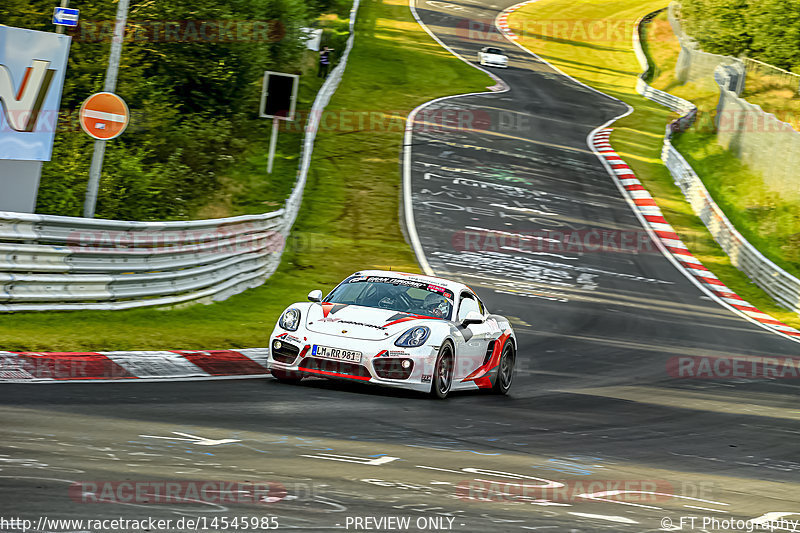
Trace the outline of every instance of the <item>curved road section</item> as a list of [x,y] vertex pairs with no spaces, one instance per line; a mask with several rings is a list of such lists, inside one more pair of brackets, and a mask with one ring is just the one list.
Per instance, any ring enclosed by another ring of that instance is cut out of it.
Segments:
[[[510,397],[462,393],[440,403],[411,394],[315,380],[289,387],[270,379],[219,382],[4,385],[1,390],[0,495],[3,504],[1,531],[235,531],[273,529],[385,531],[550,531],[559,532],[691,530],[714,527],[702,520],[796,519],[798,484],[796,379],[759,377],[764,365],[750,365],[724,376],[733,358],[779,358],[796,354],[797,346],[736,316],[712,302],[656,250],[585,140],[589,132],[625,111],[621,104],[573,82],[481,27],[481,37],[469,33],[470,21],[491,23],[507,3],[419,1],[415,6],[423,23],[455,52],[473,61],[482,45],[503,45],[511,57],[509,69],[497,72],[510,90],[441,100],[419,111],[408,148],[412,206],[422,250],[434,272],[462,279],[477,288],[492,311],[513,317],[520,342],[517,373]],[[156,520],[151,523],[88,523],[88,519]]]

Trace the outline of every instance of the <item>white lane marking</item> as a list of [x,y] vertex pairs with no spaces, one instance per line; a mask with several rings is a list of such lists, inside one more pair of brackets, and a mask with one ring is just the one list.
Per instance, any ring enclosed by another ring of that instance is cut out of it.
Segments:
[[459,474],[463,474],[463,472],[458,471],[450,469],[420,465],[416,465],[417,468],[420,468],[434,470],[453,473]]
[[698,506],[690,505],[684,505],[684,507],[694,509],[713,512],[720,513],[728,513],[728,511]]
[[615,496],[631,494],[638,495],[660,496],[671,499],[680,499],[722,506],[729,506],[726,503],[703,499],[673,494],[648,491],[628,490],[611,490],[577,495],[576,498],[582,498],[593,501],[599,501],[637,507],[658,510],[662,510],[662,508],[657,506],[653,506],[605,498],[607,496]]
[[389,463],[399,459],[398,457],[386,456],[375,458],[369,458],[341,455],[322,453],[315,455],[299,455],[302,457],[321,459],[344,462],[373,466],[379,466],[383,464]]
[[203,446],[211,446],[236,442],[240,442],[240,439],[212,439],[179,432],[172,432],[173,434],[182,436],[186,438],[160,436],[146,435],[140,434],[139,437],[173,440],[178,440],[190,442],[190,443]]
[[547,256],[554,257],[566,260],[578,260],[578,257],[570,257],[548,252],[544,252],[534,251],[511,247],[507,246],[504,246],[500,249],[521,253],[525,253],[531,255]]
[[625,517],[609,515],[603,515],[586,513],[574,512],[568,512],[568,514],[581,517],[588,518],[594,518],[606,520],[619,523],[633,524],[637,524],[638,522]]

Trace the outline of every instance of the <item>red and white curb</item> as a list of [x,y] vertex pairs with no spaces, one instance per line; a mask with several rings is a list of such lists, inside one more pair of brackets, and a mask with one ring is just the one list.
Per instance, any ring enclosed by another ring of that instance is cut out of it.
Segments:
[[637,178],[632,170],[614,150],[609,141],[612,128],[597,130],[592,139],[595,150],[607,162],[613,173],[613,177],[625,192],[649,227],[678,264],[705,288],[739,314],[777,332],[791,337],[800,338],[800,331],[787,325],[763,312],[739,296],[721,281],[691,253],[672,227],[666,220],[653,198]]
[[265,365],[269,349],[257,349],[196,351],[161,351],[64,353],[14,352],[0,351],[0,382],[130,381],[235,379],[264,377],[270,374]]
[[507,38],[512,39],[517,39],[518,37],[510,28],[508,22],[508,18],[517,6],[513,6],[507,10],[502,12],[496,21],[496,25],[499,29]]
[[496,26],[505,37],[511,40],[516,40],[520,37],[514,33],[510,28],[508,20],[511,14],[523,7],[529,4],[537,2],[539,0],[526,0],[526,1],[513,5],[501,12],[494,22]]

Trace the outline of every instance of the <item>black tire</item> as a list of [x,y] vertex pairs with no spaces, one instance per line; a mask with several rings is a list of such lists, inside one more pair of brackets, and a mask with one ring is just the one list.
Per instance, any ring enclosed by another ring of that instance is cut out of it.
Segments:
[[512,341],[507,341],[503,348],[498,366],[497,373],[492,389],[493,394],[505,395],[508,394],[513,380],[515,363],[515,351]]
[[451,344],[445,343],[441,348],[437,358],[432,379],[430,395],[439,399],[445,399],[449,393],[452,386],[454,366],[454,356]]
[[296,384],[300,382],[303,378],[302,374],[296,372],[277,369],[271,369],[270,371],[273,377],[279,381],[283,383],[292,384]]

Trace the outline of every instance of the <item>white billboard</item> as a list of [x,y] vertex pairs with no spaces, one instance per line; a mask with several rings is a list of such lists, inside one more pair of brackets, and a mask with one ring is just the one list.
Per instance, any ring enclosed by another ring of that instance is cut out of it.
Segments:
[[65,35],[4,26],[0,25],[0,102],[2,110],[0,114],[0,160],[50,161],[71,38]]

